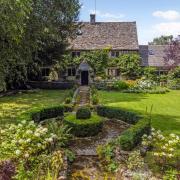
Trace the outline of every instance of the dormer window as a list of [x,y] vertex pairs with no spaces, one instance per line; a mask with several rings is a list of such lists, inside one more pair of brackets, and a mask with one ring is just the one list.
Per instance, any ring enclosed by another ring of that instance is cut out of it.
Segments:
[[73,51],[72,54],[72,58],[79,57],[80,57],[80,51]]
[[154,54],[153,50],[149,50],[149,55],[154,55]]
[[119,51],[111,51],[111,57],[115,57],[113,58],[118,57],[119,57]]

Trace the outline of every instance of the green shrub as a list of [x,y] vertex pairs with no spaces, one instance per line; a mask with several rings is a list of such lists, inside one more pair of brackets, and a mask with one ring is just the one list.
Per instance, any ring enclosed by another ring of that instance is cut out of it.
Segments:
[[68,97],[68,98],[65,99],[65,104],[70,104],[72,99]]
[[121,109],[113,107],[103,106],[98,106],[97,109],[97,114],[100,116],[106,117],[111,119],[112,118],[119,119],[126,122],[131,124],[135,124],[138,121],[139,117],[136,113],[131,112]]
[[76,136],[81,137],[93,136],[98,134],[101,130],[103,125],[103,121],[102,118],[97,115],[93,114],[90,119],[83,121],[80,119],[76,119],[76,115],[75,114],[71,114],[66,117],[65,118],[64,123],[68,125],[71,129],[71,133]]
[[126,82],[122,81],[115,81],[112,85],[112,90],[124,90],[129,88],[129,86]]
[[128,129],[124,132],[122,134],[117,140],[117,142],[123,150],[132,150],[135,146],[141,142],[142,138],[143,135],[145,134],[149,134],[150,130],[150,122],[147,118],[139,120],[139,122],[131,127],[131,128]]
[[32,120],[33,120],[38,123],[46,119],[52,118],[60,116],[63,116],[64,114],[64,107],[62,106],[56,106],[52,107],[44,108],[38,111],[34,112],[31,114]]
[[97,105],[99,102],[99,100],[98,95],[93,95],[92,98],[92,103],[93,105]]
[[91,112],[90,108],[86,107],[81,107],[83,108],[79,108],[76,113],[76,118],[79,119],[89,119],[91,116]]

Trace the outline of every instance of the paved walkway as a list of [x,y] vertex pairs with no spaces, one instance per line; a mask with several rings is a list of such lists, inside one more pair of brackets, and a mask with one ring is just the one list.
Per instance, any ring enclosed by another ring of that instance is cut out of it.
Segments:
[[81,107],[82,106],[89,105],[90,101],[90,87],[88,86],[80,86],[79,89],[79,95],[78,95],[80,99],[79,100],[78,106]]

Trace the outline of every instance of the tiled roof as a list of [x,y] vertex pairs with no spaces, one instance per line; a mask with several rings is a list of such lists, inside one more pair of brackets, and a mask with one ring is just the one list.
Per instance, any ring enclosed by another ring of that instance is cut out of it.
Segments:
[[164,59],[165,55],[165,49],[169,46],[165,45],[140,45],[139,48],[140,54],[142,58],[142,66],[146,66],[159,67],[163,67],[168,66],[165,63]]
[[101,49],[105,48],[110,47],[115,50],[139,50],[137,33],[136,22],[97,22],[93,24],[87,22],[82,24],[81,33],[75,39],[70,42],[70,47],[68,48],[75,50],[92,50]]

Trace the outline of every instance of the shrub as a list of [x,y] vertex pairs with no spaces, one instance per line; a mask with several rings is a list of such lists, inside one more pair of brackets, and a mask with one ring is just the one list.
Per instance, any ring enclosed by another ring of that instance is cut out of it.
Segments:
[[122,81],[115,81],[112,85],[112,90],[122,90],[130,88],[129,87],[129,86],[126,82]]
[[79,119],[89,119],[91,116],[91,112],[90,108],[86,107],[81,107],[83,108],[79,108],[76,113],[76,118]]
[[66,117],[65,118],[64,122],[71,128],[71,133],[76,136],[80,137],[93,136],[97,134],[101,131],[103,125],[103,121],[102,118],[94,114],[90,117],[92,118],[85,120],[87,121],[83,121],[80,119],[76,119],[76,115],[75,114],[71,114]]
[[140,151],[135,151],[131,153],[130,154],[127,161],[127,165],[128,169],[132,170],[136,170],[140,169],[144,167],[144,161],[142,157],[141,156]]
[[70,104],[71,102],[71,97],[70,99],[69,97],[65,99],[65,104]]
[[32,119],[33,120],[38,123],[46,119],[52,118],[60,116],[63,116],[64,114],[64,107],[62,106],[54,106],[52,107],[44,108],[35,112],[34,111],[31,115]]
[[132,150],[136,145],[140,143],[142,138],[143,134],[149,134],[150,130],[150,123],[148,119],[140,119],[138,123],[134,125],[130,128],[128,129],[124,132],[122,134],[117,140],[117,142],[123,150]]
[[169,165],[174,162],[176,163],[176,161],[179,156],[178,152],[180,141],[180,139],[178,135],[172,134],[164,136],[159,129],[158,131],[152,128],[151,130],[151,134],[149,136],[145,135],[143,137],[142,145],[146,147],[151,147],[152,150],[152,154],[157,164],[158,164],[163,167]]
[[92,98],[92,103],[93,105],[97,105],[99,102],[99,100],[98,95],[93,95]]
[[104,106],[98,106],[97,109],[97,114],[104,117],[111,118],[119,119],[126,122],[131,124],[135,124],[138,121],[139,117],[136,113],[130,112],[119,108]]
[[63,104],[64,112],[72,112],[73,110],[73,105],[70,104],[66,105],[68,104],[64,105]]

